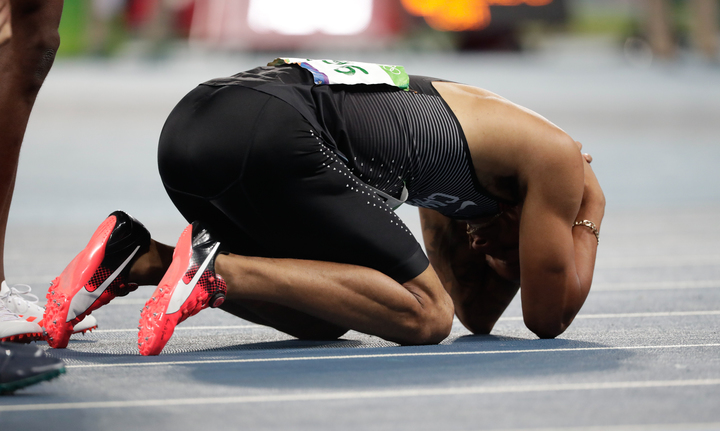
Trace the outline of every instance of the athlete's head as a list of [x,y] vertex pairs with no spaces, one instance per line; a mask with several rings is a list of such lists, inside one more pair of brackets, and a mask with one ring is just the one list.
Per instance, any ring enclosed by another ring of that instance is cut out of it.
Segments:
[[521,209],[520,205],[512,206],[500,203],[501,212],[496,215],[467,221],[467,229],[471,248],[486,255],[488,263],[502,275],[514,279],[516,274],[519,278],[519,225]]

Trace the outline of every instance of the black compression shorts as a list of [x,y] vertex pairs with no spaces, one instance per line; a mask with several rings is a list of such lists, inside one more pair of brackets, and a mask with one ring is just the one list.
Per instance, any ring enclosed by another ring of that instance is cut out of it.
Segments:
[[201,85],[188,94],[174,109],[165,124],[160,139],[158,157],[160,175],[171,200],[188,221],[201,220],[223,244],[223,249],[237,254],[266,257],[306,259],[353,264],[375,269],[402,283],[422,273],[429,263],[418,242],[395,213],[346,167],[344,163],[325,145],[309,123],[289,104],[273,96],[240,86],[211,87]]

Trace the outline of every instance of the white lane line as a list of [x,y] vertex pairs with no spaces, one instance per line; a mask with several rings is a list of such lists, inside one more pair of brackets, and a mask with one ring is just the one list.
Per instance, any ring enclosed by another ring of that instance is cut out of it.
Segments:
[[[695,316],[707,316],[720,315],[720,310],[707,310],[703,311],[681,311],[659,312],[620,313],[588,314],[578,314],[575,318],[575,320],[582,319],[596,319],[619,318],[631,318],[654,317],[672,317]],[[507,317],[501,317],[498,321],[519,321],[523,320],[523,316],[511,316]]]
[[[177,326],[174,331],[201,330],[233,330],[240,329],[259,328],[263,328],[263,326],[254,324],[248,325],[233,325],[211,326]],[[131,332],[135,333],[138,332],[138,328],[130,328],[128,329],[112,329],[96,330],[92,331],[93,334],[98,333],[116,333]]]
[[[601,258],[596,261],[596,269],[617,269],[640,268],[686,267],[707,266],[720,266],[720,255],[663,255],[653,256],[645,255],[643,256],[632,255],[624,257]],[[15,277],[18,279],[22,279],[24,283],[35,284],[45,284],[46,286],[58,275],[38,275],[26,274],[28,275]]]
[[[705,289],[720,288],[720,280],[694,280],[692,281],[673,281],[641,282],[596,283],[592,287],[591,291],[622,291],[645,290],[673,290],[696,289]],[[123,297],[114,299],[110,304],[117,305],[144,305],[149,298],[131,298]]]
[[720,280],[695,280],[691,281],[680,281],[632,282],[610,283],[601,283],[593,284],[591,291],[608,291],[653,290],[672,290],[695,289],[701,289],[720,288]]
[[88,402],[33,404],[24,404],[5,406],[0,406],[0,412],[17,411],[121,408],[136,408],[220,404],[235,404],[324,401],[425,397],[469,395],[571,391],[583,391],[625,389],[643,389],[709,386],[720,385],[720,379],[695,379],[687,380],[625,381],[534,385],[480,386],[445,388],[427,388],[392,390],[374,390],[315,392],[218,397],[163,399],[127,400]]
[[700,266],[720,266],[720,255],[703,255],[689,256],[645,256],[639,257],[629,256],[624,258],[606,259],[597,259],[596,268],[602,269],[652,268],[656,267],[661,268],[669,267]]
[[[600,283],[593,284],[591,291],[614,291],[637,290],[672,290],[695,289],[703,289],[720,288],[720,280],[711,279],[711,280],[670,281],[634,282],[622,282]],[[148,299],[132,298],[115,298],[112,303],[118,305],[144,305]]]
[[[616,318],[651,317],[669,317],[692,316],[697,316],[720,315],[720,310],[708,310],[706,311],[684,311],[662,312],[623,313],[601,314],[580,314],[574,319],[593,319]],[[229,325],[207,326],[179,326],[175,328],[176,331],[203,330],[230,330],[264,328],[263,326],[254,324],[248,325]],[[112,329],[96,330],[92,331],[93,334],[100,333],[111,333],[138,332],[137,328],[126,328],[124,329]],[[520,316],[512,316],[508,317],[501,317],[499,321],[520,321],[524,318]]]
[[720,347],[720,343],[709,343],[705,344],[669,345],[635,346],[613,346],[543,349],[490,350],[486,351],[458,351],[395,353],[349,355],[315,356],[281,357],[263,358],[217,359],[182,361],[148,362],[93,364],[66,365],[66,369],[95,368],[138,367],[181,365],[247,363],[289,362],[294,361],[336,360],[353,359],[370,359],[412,357],[462,356],[475,355],[514,354],[570,352],[593,351],[624,350],[678,349],[683,348],[709,348]]
[[669,317],[692,316],[701,316],[720,315],[720,310],[706,310],[702,311],[683,311],[661,312],[622,313],[604,314],[596,314],[580,315],[576,316],[576,319],[591,319],[614,318],[621,318],[652,317]]
[[660,430],[667,431],[672,431],[676,430],[680,431],[699,430],[720,430],[720,422],[711,422],[707,423],[677,423],[655,424],[637,424],[615,425],[582,426],[572,427],[535,428],[518,428],[506,429],[508,428],[489,430],[490,431],[656,431]]

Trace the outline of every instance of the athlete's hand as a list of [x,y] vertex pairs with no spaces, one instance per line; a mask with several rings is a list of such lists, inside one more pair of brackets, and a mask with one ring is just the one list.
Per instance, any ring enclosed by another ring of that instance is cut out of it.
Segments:
[[9,0],[0,0],[0,47],[6,43],[10,40],[12,36],[11,19],[11,11],[10,4]]
[[578,213],[577,220],[589,220],[595,223],[599,230],[604,215],[606,200],[602,189],[594,172],[589,163],[584,165],[585,170],[584,181],[584,190],[580,208]]

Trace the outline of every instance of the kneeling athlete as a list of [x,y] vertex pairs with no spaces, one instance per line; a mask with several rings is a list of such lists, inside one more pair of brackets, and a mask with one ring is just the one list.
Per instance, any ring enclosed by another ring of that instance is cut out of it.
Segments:
[[[91,241],[50,287],[45,323],[53,347],[65,347],[73,323],[115,297],[146,283],[159,286],[142,311],[138,344],[142,355],[159,354],[171,336],[175,325],[208,306],[219,306],[237,316],[306,339],[332,339],[351,329],[403,344],[438,343],[450,334],[454,311],[472,333],[488,333],[520,288],[525,325],[541,338],[556,337],[568,327],[584,302],[590,289],[605,202],[602,190],[579,144],[549,121],[486,90],[437,79],[407,75],[401,67],[323,60],[279,59],[269,65],[201,84],[180,101],[165,123],[159,145],[159,170],[169,197],[190,224],[174,249],[154,241],[140,223],[123,212],[115,212],[99,227]],[[419,207],[427,255],[392,209],[403,202]]]

